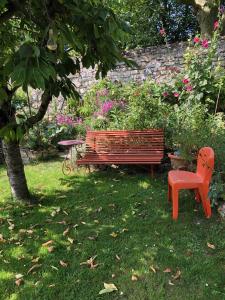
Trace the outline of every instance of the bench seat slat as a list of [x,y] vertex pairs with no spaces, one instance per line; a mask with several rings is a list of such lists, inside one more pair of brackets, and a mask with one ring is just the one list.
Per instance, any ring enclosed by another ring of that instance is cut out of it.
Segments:
[[106,131],[91,131],[87,132],[86,141],[86,151],[85,156],[77,161],[77,165],[88,164],[160,164],[163,157],[164,149],[164,137],[163,130],[156,130],[152,129],[143,131],[137,130]]

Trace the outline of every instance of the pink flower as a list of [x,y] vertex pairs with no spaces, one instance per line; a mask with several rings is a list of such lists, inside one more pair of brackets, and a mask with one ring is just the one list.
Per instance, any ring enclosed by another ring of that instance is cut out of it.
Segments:
[[217,30],[219,27],[219,21],[217,19],[214,23],[214,30]]
[[162,28],[159,30],[159,32],[161,36],[165,36],[166,34],[165,30],[166,29]]
[[194,88],[190,85],[189,85],[187,86],[186,87],[186,91],[191,92],[193,89]]
[[196,43],[199,43],[200,42],[200,38],[196,36],[193,40],[195,44]]
[[181,81],[185,84],[188,84],[190,82],[189,79],[185,78]]
[[165,91],[165,93],[164,91],[162,95],[165,97],[166,97],[170,94],[169,93]]
[[207,39],[204,39],[201,44],[203,48],[208,48],[209,47],[209,43]]
[[174,97],[178,98],[180,95],[178,92],[174,92],[173,96],[174,94]]

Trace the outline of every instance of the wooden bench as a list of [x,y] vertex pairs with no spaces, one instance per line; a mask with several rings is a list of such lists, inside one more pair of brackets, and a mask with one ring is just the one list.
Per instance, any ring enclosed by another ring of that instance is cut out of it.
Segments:
[[153,176],[153,165],[160,164],[164,154],[164,134],[162,129],[152,129],[150,130],[145,130],[141,131],[133,130],[123,131],[125,130],[113,131],[88,131],[86,137],[86,151],[84,157],[76,161],[78,165],[119,164],[146,164],[151,165],[151,173]]

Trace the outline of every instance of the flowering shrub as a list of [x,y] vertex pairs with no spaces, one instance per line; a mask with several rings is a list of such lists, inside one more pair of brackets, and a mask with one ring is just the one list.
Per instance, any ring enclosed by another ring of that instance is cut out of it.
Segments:
[[62,114],[56,116],[56,123],[59,125],[73,126],[74,124],[74,119],[73,121],[72,117],[64,115],[60,115]]

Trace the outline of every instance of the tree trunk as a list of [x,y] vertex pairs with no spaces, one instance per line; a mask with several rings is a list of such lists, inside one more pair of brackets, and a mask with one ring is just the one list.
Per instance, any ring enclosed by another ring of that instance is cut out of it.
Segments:
[[19,143],[15,141],[9,141],[7,144],[4,140],[3,143],[3,150],[7,167],[7,172],[10,184],[13,197],[14,197],[19,200],[28,201],[30,202],[31,199],[29,191],[27,185],[26,176],[25,178],[24,168],[20,152]]
[[201,35],[204,38],[209,38],[212,36],[214,29],[214,21],[218,19],[218,15],[219,1],[211,0],[177,0],[178,3],[182,3],[188,5],[192,5],[194,8],[196,12],[198,22],[200,27]]
[[211,7],[208,6],[204,7],[197,9],[197,19],[200,27],[201,35],[201,36],[205,38],[209,38],[212,36],[214,29],[214,22],[217,20],[218,16],[218,7]]

